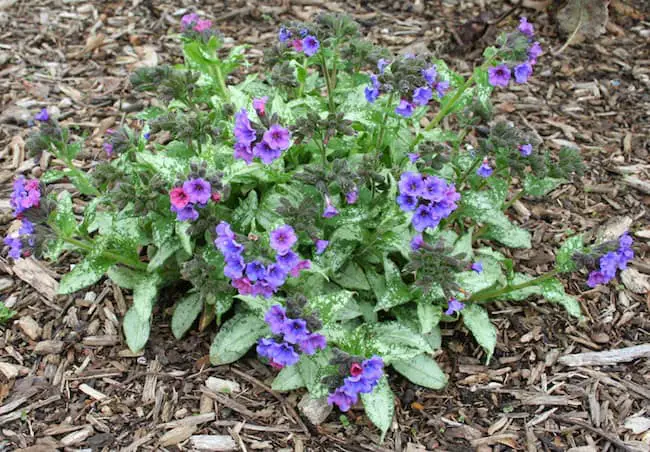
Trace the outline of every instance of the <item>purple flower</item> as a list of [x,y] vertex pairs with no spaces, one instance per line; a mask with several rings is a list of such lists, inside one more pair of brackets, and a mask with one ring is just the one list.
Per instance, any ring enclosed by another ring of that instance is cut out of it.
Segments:
[[286,281],[287,273],[283,268],[276,264],[270,264],[267,268],[267,272],[265,280],[268,284],[275,288],[281,287]]
[[305,37],[302,42],[303,50],[305,54],[310,57],[314,55],[318,51],[320,44],[316,37],[310,35]]
[[415,251],[419,250],[424,243],[423,235],[421,234],[416,234],[412,239],[410,243],[411,248],[414,252]]
[[297,237],[293,228],[289,225],[285,224],[277,228],[270,233],[270,246],[275,250],[280,253],[285,253],[290,250],[297,241]]
[[265,107],[268,100],[268,96],[264,96],[260,98],[254,98],[252,102],[253,107],[257,113],[260,117],[265,115]]
[[420,154],[416,153],[408,153],[407,155],[411,163],[416,163],[420,156]]
[[151,133],[149,132],[145,132],[143,135],[144,140],[148,140],[147,141],[150,139]]
[[319,255],[323,253],[329,245],[329,241],[325,240],[317,240],[315,244],[316,250],[316,254]]
[[437,77],[437,70],[435,65],[423,70],[422,71],[422,75],[425,80],[429,85],[433,85],[434,84]]
[[36,121],[45,122],[49,121],[50,117],[48,112],[46,108],[42,108],[40,112],[35,115],[34,118]]
[[240,244],[234,240],[227,240],[224,245],[222,252],[227,260],[231,256],[237,256],[237,257],[241,256],[244,250],[244,246]]
[[530,38],[532,38],[534,34],[534,28],[532,24],[528,22],[526,17],[521,17],[520,20],[520,24],[518,28],[519,31]]
[[284,324],[287,319],[285,310],[280,304],[275,304],[269,308],[265,315],[264,319],[273,334],[281,334],[284,328]]
[[303,28],[299,30],[299,35],[303,38],[304,38],[308,35],[309,31],[305,28]]
[[290,250],[285,251],[287,252],[276,254],[276,263],[284,270],[288,272],[295,267],[298,263],[300,259],[298,255]]
[[250,143],[240,142],[236,142],[234,145],[234,158],[244,160],[249,166],[252,162],[254,157],[254,153],[251,147]]
[[404,117],[409,117],[413,114],[415,107],[413,103],[411,103],[404,99],[402,99],[399,104],[395,109],[395,113],[396,113]]
[[210,183],[201,178],[196,178],[185,181],[183,185],[183,189],[188,196],[191,203],[205,204],[210,200],[211,194],[211,187]]
[[198,211],[194,207],[192,204],[188,204],[182,208],[178,208],[172,205],[170,210],[177,214],[177,221],[194,221],[198,219],[199,215]]
[[346,194],[346,200],[347,204],[354,204],[357,202],[358,196],[358,191],[356,187],[355,188],[347,193]]
[[266,269],[264,265],[259,261],[255,260],[247,264],[245,269],[246,275],[249,280],[254,282],[258,280],[264,279],[266,275]]
[[231,228],[230,224],[224,221],[221,221],[216,227],[216,234],[220,237],[224,237],[228,239],[233,240],[235,239],[235,235]]
[[327,343],[326,339],[323,335],[316,333],[312,333],[308,335],[298,343],[300,350],[304,353],[308,355],[313,355],[319,348],[320,350],[325,349]]
[[615,277],[619,262],[619,255],[615,252],[608,252],[600,258],[599,262],[600,270],[605,276],[609,280]]
[[284,324],[283,329],[284,339],[291,344],[295,344],[308,338],[309,333],[310,334],[305,320],[301,319],[287,319]]
[[323,218],[331,218],[337,215],[338,215],[338,210],[332,204],[330,199],[327,195],[325,198],[326,203],[326,207],[323,213]]
[[480,167],[477,169],[476,174],[483,178],[488,178],[493,172],[493,170],[489,163],[487,159],[485,159]]
[[277,124],[272,124],[268,131],[264,133],[263,139],[270,148],[274,150],[284,151],[289,147],[290,135],[289,130]]
[[351,394],[347,392],[343,387],[338,387],[333,393],[329,395],[327,401],[329,405],[337,405],[341,411],[345,412],[349,410],[351,406],[357,403],[358,399],[358,395],[355,393]]
[[444,80],[437,82],[435,85],[435,89],[439,98],[441,99],[444,97],[448,90],[450,86],[450,82],[445,80]]
[[462,302],[461,302],[454,298],[451,298],[448,302],[448,308],[445,312],[445,316],[446,315],[450,316],[462,310],[465,306],[466,305]]
[[344,383],[342,387],[347,393],[352,393],[356,394],[363,393],[368,393],[372,391],[373,387],[372,380],[368,379],[362,374],[359,375],[346,377],[344,380]]
[[423,106],[427,105],[432,98],[432,89],[427,87],[419,87],[414,90],[413,95],[413,102],[418,105]]
[[588,277],[587,284],[587,285],[592,288],[596,287],[596,286],[601,284],[605,284],[610,280],[600,271],[591,271]]
[[521,156],[526,157],[530,156],[533,150],[532,145],[530,144],[523,144],[518,147]]
[[254,146],[253,151],[253,155],[259,158],[265,164],[271,164],[282,155],[282,151],[272,149],[266,141],[261,141]]
[[235,114],[235,121],[234,134],[238,142],[251,145],[250,144],[256,140],[256,132],[252,127],[246,111],[243,107],[239,112]]
[[240,295],[251,295],[253,291],[252,290],[252,285],[249,279],[244,277],[242,278],[236,278],[231,281],[231,286],[237,289]]
[[290,366],[298,362],[300,356],[296,352],[293,346],[287,343],[281,343],[274,345],[271,349],[269,358],[274,362],[282,366]]
[[481,261],[473,263],[472,262],[471,269],[472,270],[479,274],[483,272],[483,267]]
[[251,287],[251,295],[256,296],[261,296],[268,299],[274,294],[277,288],[266,281],[258,281],[253,285]]
[[366,100],[370,103],[374,103],[378,97],[380,93],[379,89],[381,85],[380,84],[376,75],[372,74],[370,76],[371,84],[364,89],[364,93]]
[[507,65],[503,64],[498,66],[489,68],[488,71],[489,78],[489,82],[492,86],[496,86],[507,87],[509,81],[511,77],[511,72]]
[[528,78],[532,75],[533,71],[532,65],[528,62],[526,62],[516,66],[514,69],[515,83],[522,84],[527,82]]
[[13,209],[14,207],[14,215],[18,216],[31,207],[35,207],[39,206],[41,194],[38,180],[34,179],[26,180],[22,175],[14,180],[13,191],[10,197],[10,204]]
[[8,247],[9,247],[8,254],[9,257],[15,260],[22,257],[22,247],[23,245],[21,239],[17,236],[7,236],[3,239],[3,243]]
[[436,202],[440,202],[445,198],[447,187],[447,183],[442,179],[435,176],[427,176],[424,181],[424,185],[421,191],[421,196],[425,199],[430,200]]
[[622,248],[629,248],[631,247],[633,243],[633,239],[632,238],[626,230],[619,238],[619,246]]
[[114,151],[114,147],[112,143],[106,142],[102,144],[102,146],[107,155],[110,157],[112,156]]
[[198,14],[194,13],[184,15],[181,19],[181,29],[184,30],[191,27],[191,25],[197,22],[200,18]]
[[280,42],[284,43],[289,40],[292,36],[292,34],[290,30],[289,30],[285,27],[281,27],[278,34],[278,38]]
[[417,206],[418,200],[416,196],[407,195],[403,194],[398,195],[396,200],[401,210],[407,212],[415,210]]
[[374,382],[373,387],[383,375],[384,362],[383,362],[382,358],[374,354],[372,357],[368,359],[363,361],[362,365],[363,371],[363,376],[368,379]]
[[436,220],[429,205],[422,205],[418,206],[413,216],[412,221],[413,227],[419,232],[423,232],[426,228],[431,227],[433,228],[437,226],[439,219]]
[[385,69],[390,63],[391,62],[387,60],[382,58],[380,59],[379,59],[377,63],[377,67],[379,71],[380,74],[383,74],[385,70]]
[[259,356],[266,358],[269,358],[274,348],[278,344],[271,338],[260,338],[257,345],[256,350]]
[[404,194],[412,196],[421,196],[424,186],[424,182],[421,175],[417,173],[411,172],[404,172],[401,176],[398,185],[401,194]]
[[295,278],[299,277],[301,271],[303,270],[310,269],[311,267],[311,261],[309,260],[301,260],[290,272],[291,276]]
[[528,50],[528,54],[529,60],[532,65],[536,64],[538,58],[542,55],[543,51],[541,46],[539,42],[534,42]]

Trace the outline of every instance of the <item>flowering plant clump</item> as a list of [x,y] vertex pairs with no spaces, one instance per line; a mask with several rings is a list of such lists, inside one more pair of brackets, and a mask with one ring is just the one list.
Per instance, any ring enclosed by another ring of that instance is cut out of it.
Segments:
[[[489,361],[495,349],[497,335],[484,304],[497,300],[521,301],[536,295],[565,307],[572,316],[581,317],[580,303],[565,291],[558,274],[582,270],[586,287],[608,282],[634,258],[629,234],[613,242],[586,244],[581,234],[567,237],[553,270],[540,276],[520,273],[509,249],[531,248],[531,234],[510,218],[508,209],[521,197],[541,197],[583,172],[577,151],[565,148],[552,156],[533,135],[492,117],[491,91],[506,88],[513,72],[516,83],[525,83],[542,52],[527,19],[484,52],[485,61],[466,78],[450,69],[441,59],[413,55],[395,56],[360,39],[357,24],[342,15],[321,15],[315,23],[289,23],[280,28],[277,41],[265,54],[266,73],[247,75],[237,84],[233,73],[245,64],[245,46],[223,49],[223,39],[210,21],[192,13],[183,17],[179,26],[185,64],[140,69],[130,78],[133,88],[159,98],[158,104],[139,113],[128,125],[106,133],[104,161],[85,173],[72,164],[83,144],[46,110],[36,113],[37,126],[26,143],[34,157],[47,150],[59,165],[37,180],[18,177],[10,200],[17,220],[3,242],[11,259],[32,255],[55,260],[64,252],[83,257],[60,282],[60,293],[68,294],[93,285],[105,276],[133,294],[133,303],[122,321],[126,342],[134,352],[147,344],[158,297],[162,291],[178,294],[171,318],[172,333],[179,339],[194,325],[201,330],[217,325],[210,353],[213,365],[232,363],[255,348],[258,357],[278,372],[271,386],[280,392],[305,387],[311,394],[345,411],[361,402],[369,418],[385,433],[390,426],[395,404],[386,373],[390,368],[416,384],[435,389],[445,386],[447,378],[431,355],[441,347],[441,324],[460,321],[473,335]],[[70,192],[53,193],[47,185],[65,179],[75,186],[76,209]]]

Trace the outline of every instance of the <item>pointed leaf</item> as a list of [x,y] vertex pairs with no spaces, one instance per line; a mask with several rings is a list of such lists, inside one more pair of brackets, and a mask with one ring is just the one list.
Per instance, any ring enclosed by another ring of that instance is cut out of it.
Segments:
[[296,365],[301,377],[311,396],[315,398],[325,397],[328,393],[328,389],[322,382],[322,380],[327,374],[326,370],[329,365],[329,361],[325,352],[321,351],[316,354],[311,356],[303,354]]
[[489,319],[487,311],[482,307],[476,304],[468,304],[462,311],[463,320],[465,325],[471,332],[479,345],[486,351],[487,355],[486,362],[489,362],[496,346],[497,334],[496,329]]
[[180,300],[176,305],[172,316],[171,327],[173,333],[176,338],[179,339],[189,330],[194,322],[201,312],[203,305],[200,297],[198,293],[193,293]]
[[363,394],[359,394],[363,403],[366,414],[373,424],[379,428],[382,432],[381,439],[382,442],[391,425],[394,414],[394,396],[392,392],[385,376],[380,379],[380,381],[371,393]]
[[296,365],[283,368],[277,375],[273,381],[271,388],[276,391],[289,391],[305,387],[305,384],[297,366]]
[[434,359],[424,354],[421,354],[409,360],[395,361],[392,365],[396,370],[410,381],[424,387],[434,389],[441,389],[445,387],[447,383],[447,377]]
[[137,281],[133,290],[133,306],[142,320],[147,320],[150,318],[153,307],[157,299],[159,286],[161,282],[160,276],[156,274],[150,274],[147,278]]
[[371,290],[362,268],[356,262],[349,262],[343,269],[343,270],[335,275],[333,279],[335,282],[344,288],[355,290]]
[[583,241],[583,237],[582,233],[566,239],[556,254],[556,268],[563,273],[574,271],[577,267],[572,258],[573,254],[582,250],[584,246]]
[[242,357],[256,342],[261,337],[268,333],[268,328],[264,321],[256,315],[249,312],[240,312],[223,324],[213,341],[210,350],[210,360],[213,365],[220,365],[232,363]]
[[570,315],[581,320],[583,317],[581,311],[581,306],[578,300],[574,297],[566,294],[564,287],[558,279],[553,278],[542,282],[540,285],[543,297],[549,301],[563,306]]
[[123,320],[123,325],[122,325],[126,341],[129,348],[132,352],[136,353],[143,349],[148,340],[150,332],[150,319],[142,319],[138,314],[134,307],[131,307],[126,313]]
[[73,269],[62,278],[59,285],[59,294],[69,294],[90,286],[99,281],[104,275],[108,269],[114,262],[102,257],[87,256],[81,263],[76,265]]

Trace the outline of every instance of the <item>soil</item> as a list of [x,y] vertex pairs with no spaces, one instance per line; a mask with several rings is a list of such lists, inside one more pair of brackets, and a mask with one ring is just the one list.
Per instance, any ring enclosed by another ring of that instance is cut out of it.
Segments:
[[[522,9],[537,28],[545,52],[530,83],[497,92],[494,106],[499,117],[528,127],[551,151],[567,145],[580,148],[588,168],[584,177],[562,187],[543,200],[525,198],[508,213],[533,233],[534,249],[514,252],[520,270],[537,275],[553,266],[553,251],[571,232],[612,233],[629,228],[636,238],[636,256],[630,270],[614,283],[586,291],[584,273],[565,278],[566,291],[578,296],[586,321],[578,323],[557,306],[538,300],[521,303],[498,302],[489,308],[499,332],[497,351],[488,366],[480,348],[459,324],[443,331],[443,346],[436,357],[451,381],[443,391],[433,391],[416,386],[395,375],[390,376],[396,396],[396,417],[383,443],[361,409],[352,409],[344,418],[334,410],[321,425],[312,425],[297,406],[304,393],[276,394],[269,389],[274,373],[251,354],[233,366],[211,367],[206,355],[217,327],[175,341],[169,329],[169,310],[157,311],[151,338],[143,354],[133,356],[124,343],[119,324],[131,297],[107,281],[73,296],[53,296],[50,283],[65,273],[76,259],[71,254],[57,264],[39,264],[29,258],[21,266],[0,258],[0,299],[18,314],[0,328],[0,450],[193,450],[191,435],[227,435],[239,450],[351,451],[486,450],[567,451],[650,450],[650,357],[608,365],[565,366],[562,356],[576,353],[604,351],[650,343],[649,248],[650,162],[650,5],[643,0],[611,1],[607,33],[561,49],[567,38],[558,34],[553,6],[546,10]],[[367,37],[398,52],[432,51],[466,74],[480,59],[480,50],[502,29],[516,25],[516,14],[486,26],[511,8],[506,2],[485,0],[363,1],[288,0],[256,1],[119,0],[107,1],[61,0],[0,0],[0,222],[3,236],[12,221],[8,201],[11,180],[17,172],[39,176],[54,161],[31,161],[23,151],[30,118],[44,106],[86,140],[89,149],[78,163],[85,169],[104,158],[101,145],[106,129],[132,120],[127,115],[156,101],[131,90],[127,76],[140,65],[179,62],[181,56],[176,33],[181,15],[194,10],[218,22],[229,43],[250,43],[251,62],[258,64],[265,44],[275,39],[279,23],[290,20],[309,20],[322,10],[343,11],[355,16]],[[206,387],[211,376],[238,383],[240,389],[224,395]]]

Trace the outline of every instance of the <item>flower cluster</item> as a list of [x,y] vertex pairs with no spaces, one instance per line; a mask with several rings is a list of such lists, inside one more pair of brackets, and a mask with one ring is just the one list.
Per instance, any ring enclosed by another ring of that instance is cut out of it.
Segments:
[[412,222],[415,229],[420,232],[428,228],[435,228],[443,218],[447,218],[457,207],[456,201],[460,200],[460,194],[456,192],[455,185],[435,176],[425,176],[421,174],[412,172],[404,172],[401,177],[399,183],[400,193],[397,198],[397,203],[403,211],[409,212],[414,211]]
[[228,223],[222,221],[216,228],[217,237],[214,243],[217,248],[223,255],[225,260],[224,275],[232,280],[232,285],[243,295],[260,295],[266,298],[270,297],[285,283],[288,276],[299,277],[300,271],[311,268],[311,261],[303,260],[291,249],[297,243],[297,237],[292,227],[288,225],[284,225],[277,228],[270,233],[270,246],[276,252],[275,261],[266,265],[260,259],[246,261],[243,255],[246,248],[236,240],[236,236]]
[[327,343],[325,336],[312,331],[322,327],[318,319],[313,316],[306,316],[301,306],[291,306],[292,302],[288,302],[289,313],[281,306],[277,304],[272,306],[265,315],[265,320],[274,336],[270,338],[261,338],[258,342],[257,351],[260,356],[268,359],[271,366],[279,368],[296,364],[300,357],[300,353],[312,355],[326,347]]
[[542,54],[542,49],[539,42],[532,42],[534,31],[533,25],[527,21],[526,17],[521,17],[518,29],[519,33],[525,37],[528,41],[527,56],[527,60],[516,65],[512,69],[505,63],[490,68],[488,69],[489,83],[493,86],[507,87],[514,71],[515,83],[526,83],[528,79],[533,73],[533,68],[537,62],[538,57]]
[[[434,89],[438,98],[443,98],[450,86],[450,82],[443,80],[438,80],[438,73],[435,64],[421,70],[421,78],[417,81],[417,85],[410,94],[410,99],[402,97],[399,103],[395,108],[395,113],[405,117],[410,117],[417,106],[427,106],[433,97]],[[366,100],[370,103],[375,103],[381,92],[382,86],[377,75],[371,73],[370,78],[371,84],[365,88],[364,92]],[[390,66],[390,62],[384,59],[380,59],[377,64],[380,75],[384,74],[386,68]]]
[[356,359],[348,360],[350,362],[341,365],[340,371],[344,371],[347,376],[343,378],[343,384],[339,386],[329,395],[327,400],[330,405],[337,405],[341,411],[348,411],[358,400],[358,395],[362,393],[370,393],[378,383],[384,372],[384,363],[381,357],[375,355],[360,362]]
[[18,259],[25,255],[29,255],[28,251],[24,249],[26,244],[30,247],[34,247],[35,243],[35,238],[34,234],[35,228],[34,224],[24,217],[21,221],[21,226],[17,233],[9,234],[4,238],[3,242],[9,249],[7,255],[13,259]]
[[170,190],[169,194],[171,205],[171,209],[177,216],[177,221],[194,221],[198,219],[199,215],[197,208],[204,208],[210,200],[218,203],[221,199],[221,194],[218,192],[212,192],[212,187],[210,182],[200,177],[192,177]]
[[30,208],[39,206],[41,195],[39,181],[35,179],[26,180],[24,176],[20,176],[15,181],[13,185],[13,191],[10,197],[10,205],[14,210],[14,214],[17,218],[21,218],[24,211]]
[[601,257],[599,261],[599,269],[591,272],[588,276],[587,285],[593,288],[600,284],[606,284],[614,278],[617,270],[623,270],[627,268],[627,264],[634,258],[634,252],[632,248],[633,238],[626,232],[618,239],[618,250],[608,252]]
[[279,31],[278,38],[281,43],[285,43],[292,46],[296,52],[303,52],[306,56],[310,57],[316,54],[320,47],[320,41],[314,36],[309,34],[309,30],[305,29],[298,30],[299,37],[294,37],[294,32],[285,27],[281,27]]
[[210,30],[212,26],[212,21],[207,19],[201,19],[199,15],[195,13],[185,14],[181,19],[181,29],[183,32],[192,31],[199,33],[203,33]]
[[[276,123],[272,124],[265,130],[258,132],[252,125],[247,112],[243,107],[235,116],[234,136],[236,141],[234,145],[234,158],[243,160],[248,164],[252,163],[254,157],[258,157],[264,164],[270,164],[281,156],[290,146],[291,133],[285,128]],[[266,98],[253,99],[253,105],[257,113],[260,118],[265,117],[265,110]]]

